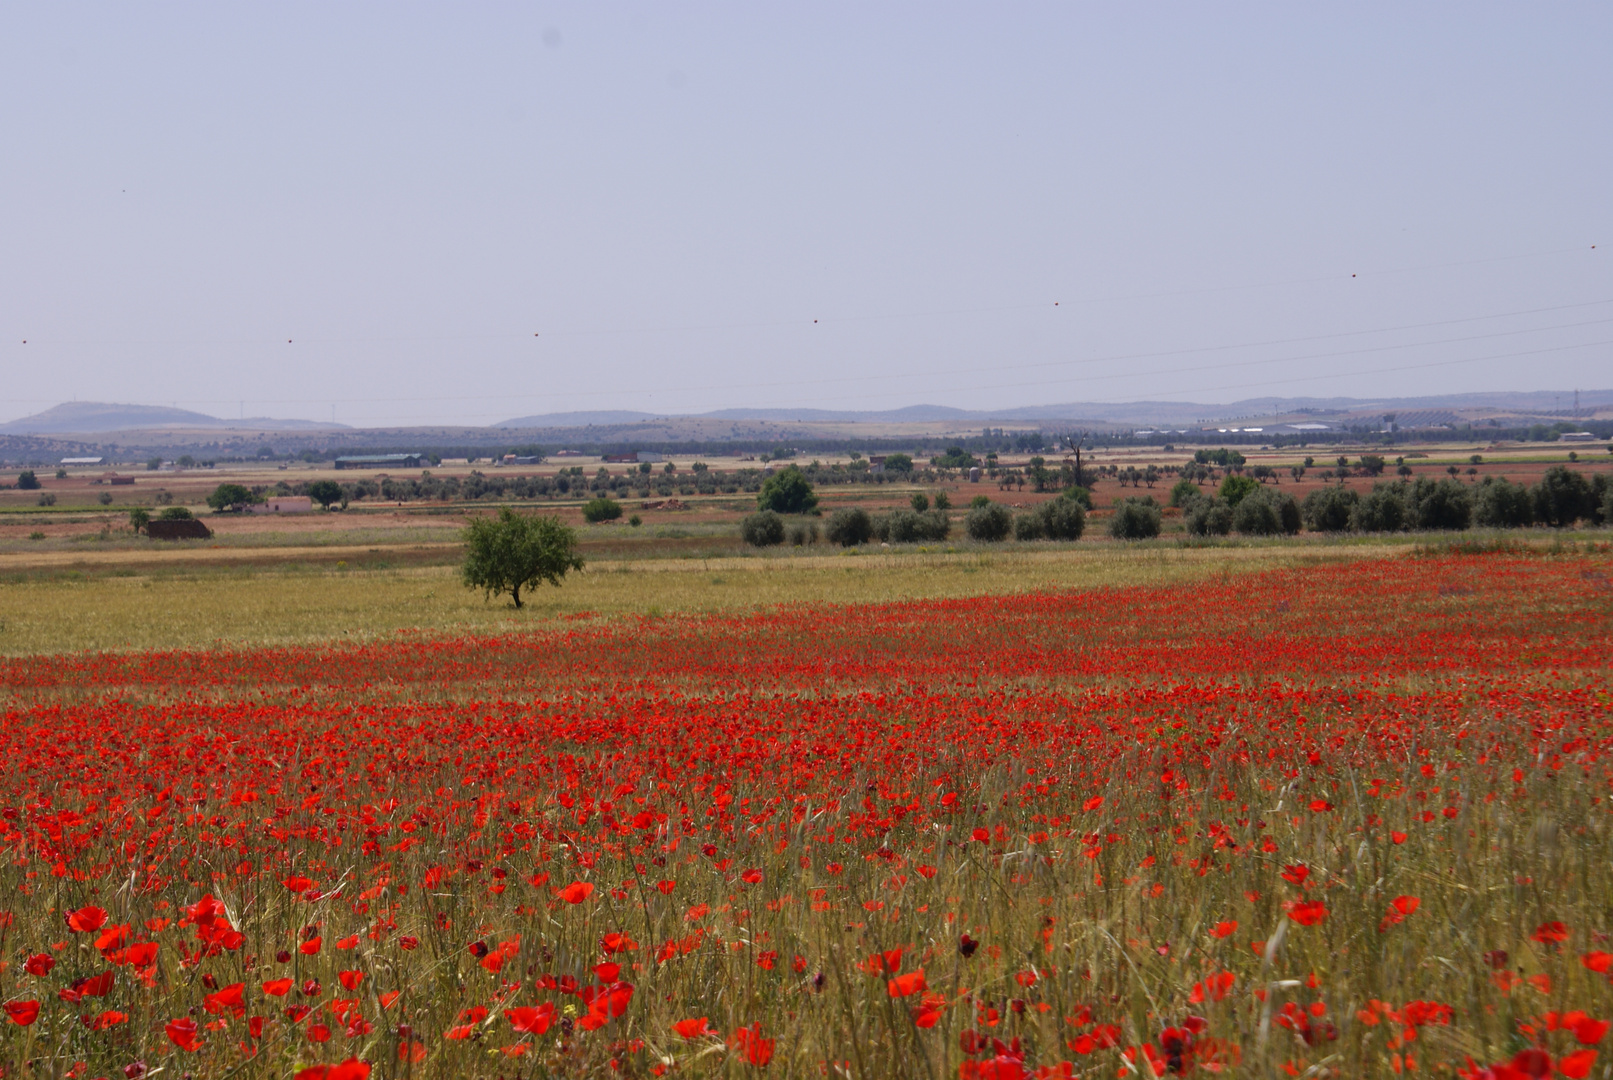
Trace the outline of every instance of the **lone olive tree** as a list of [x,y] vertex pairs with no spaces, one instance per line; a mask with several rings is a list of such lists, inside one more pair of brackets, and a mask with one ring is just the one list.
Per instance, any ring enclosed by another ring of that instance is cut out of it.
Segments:
[[508,591],[517,610],[522,606],[521,588],[545,582],[558,586],[568,570],[582,570],[584,562],[575,552],[576,536],[573,530],[552,517],[518,515],[510,507],[500,507],[497,518],[473,520],[463,535],[468,548],[462,568],[462,580],[467,587],[484,589],[488,598]]

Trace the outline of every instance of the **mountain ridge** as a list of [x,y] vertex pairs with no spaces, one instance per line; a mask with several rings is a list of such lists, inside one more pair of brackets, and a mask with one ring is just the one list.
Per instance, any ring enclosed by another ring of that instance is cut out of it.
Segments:
[[13,435],[84,434],[159,428],[254,429],[283,431],[304,430],[340,430],[348,426],[321,422],[257,417],[229,420],[175,407],[96,402],[66,402],[45,410],[0,425],[0,434]]

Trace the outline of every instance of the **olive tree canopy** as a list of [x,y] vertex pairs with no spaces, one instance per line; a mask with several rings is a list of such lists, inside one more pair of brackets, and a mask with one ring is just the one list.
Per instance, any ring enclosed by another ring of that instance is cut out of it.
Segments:
[[518,515],[508,506],[500,508],[497,518],[474,520],[463,533],[467,548],[461,577],[467,587],[484,589],[488,598],[509,591],[516,609],[522,607],[521,588],[545,582],[558,586],[567,571],[583,569],[583,559],[575,553],[576,539],[574,531],[553,517]]

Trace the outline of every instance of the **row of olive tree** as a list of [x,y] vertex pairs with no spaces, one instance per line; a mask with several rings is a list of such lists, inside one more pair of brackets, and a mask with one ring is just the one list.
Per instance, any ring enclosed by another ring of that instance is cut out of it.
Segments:
[[1406,529],[1429,530],[1460,530],[1475,526],[1490,528],[1516,528],[1540,525],[1557,528],[1570,527],[1581,521],[1597,525],[1613,522],[1613,485],[1605,473],[1588,477],[1562,466],[1554,466],[1533,487],[1490,476],[1477,485],[1465,485],[1453,479],[1418,478],[1414,483],[1397,482],[1377,483],[1367,494],[1332,486],[1312,492],[1302,507],[1306,526],[1316,532],[1392,532]]

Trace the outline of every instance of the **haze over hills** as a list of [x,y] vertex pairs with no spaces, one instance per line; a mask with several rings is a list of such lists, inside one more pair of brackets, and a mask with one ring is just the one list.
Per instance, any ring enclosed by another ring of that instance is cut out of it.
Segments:
[[171,407],[92,402],[61,403],[42,412],[0,425],[0,435],[86,434],[149,429],[244,429],[284,431],[339,429],[346,426],[331,423],[256,417],[228,420],[197,412]]
[[[523,416],[499,422],[495,428],[536,429],[632,424],[671,419],[716,419],[797,423],[847,423],[896,424],[957,421],[978,423],[1056,421],[1088,421],[1119,424],[1168,425],[1211,423],[1224,419],[1320,414],[1344,416],[1370,413],[1427,410],[1479,409],[1511,414],[1571,411],[1574,392],[1539,391],[1456,394],[1400,398],[1253,398],[1222,404],[1156,401],[1113,403],[1057,403],[992,410],[969,410],[937,405],[916,405],[893,410],[755,409],[730,408],[695,414],[669,415],[630,411],[571,412]],[[1579,391],[1579,407],[1587,416],[1596,409],[1613,407],[1613,390]]]
[[1155,401],[1030,405],[998,410],[966,410],[937,404],[885,410],[730,408],[698,414],[655,414],[631,410],[578,411],[522,416],[484,427],[445,425],[358,428],[321,422],[267,418],[227,419],[173,407],[73,401],[0,426],[0,436],[13,453],[43,452],[43,443],[169,447],[207,447],[209,453],[247,453],[267,445],[321,446],[333,452],[356,448],[405,447],[416,444],[499,445],[511,441],[561,445],[674,444],[686,442],[754,443],[895,438],[939,438],[978,435],[982,428],[1053,431],[1072,427],[1130,435],[1134,431],[1290,434],[1381,430],[1387,414],[1395,414],[1397,430],[1455,430],[1466,425],[1513,426],[1556,421],[1587,423],[1613,421],[1613,389],[1573,392],[1466,393],[1404,398],[1254,398],[1223,404]]

